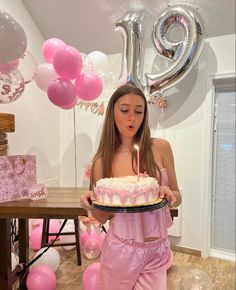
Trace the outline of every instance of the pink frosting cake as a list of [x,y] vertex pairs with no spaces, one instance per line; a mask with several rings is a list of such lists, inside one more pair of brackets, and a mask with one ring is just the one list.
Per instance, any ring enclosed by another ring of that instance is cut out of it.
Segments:
[[157,200],[159,195],[159,187],[157,179],[151,177],[147,177],[139,176],[139,180],[137,176],[125,176],[127,177],[111,178],[106,178],[98,180],[95,187],[94,191],[97,196],[97,201],[103,205],[118,206],[131,206],[144,205],[149,204]]

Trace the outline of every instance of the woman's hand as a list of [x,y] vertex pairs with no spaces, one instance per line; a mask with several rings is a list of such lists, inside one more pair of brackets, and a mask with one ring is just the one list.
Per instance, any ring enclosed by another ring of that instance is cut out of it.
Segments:
[[161,186],[160,185],[159,192],[159,196],[160,198],[164,198],[169,202],[169,206],[172,207],[174,207],[177,201],[177,199],[173,191],[167,186],[163,186],[165,185]]
[[96,196],[93,191],[89,191],[85,193],[80,197],[80,200],[82,207],[89,211],[94,209],[92,205],[92,201],[96,199]]

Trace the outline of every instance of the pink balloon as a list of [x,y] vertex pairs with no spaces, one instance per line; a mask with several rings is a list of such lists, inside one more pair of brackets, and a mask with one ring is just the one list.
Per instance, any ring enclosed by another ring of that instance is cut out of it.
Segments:
[[33,267],[29,273],[29,275],[30,275],[37,272],[42,272],[40,273],[46,272],[44,273],[51,272],[49,271],[53,269],[48,265],[44,264],[39,264],[37,265],[36,265]]
[[39,250],[41,247],[42,231],[42,227],[40,226],[38,227],[31,232],[29,239],[30,247],[34,250]]
[[75,87],[76,93],[78,97],[84,100],[90,101],[95,99],[101,94],[103,87],[102,79],[95,73],[94,72],[90,72],[88,73],[82,73],[79,77],[75,82]]
[[[55,219],[50,219],[49,228],[49,232],[52,233],[58,233],[60,229],[60,225],[61,226],[59,221]],[[57,236],[50,236],[49,238],[49,242],[53,241],[56,237]]]
[[56,276],[54,272],[49,266],[45,265],[38,265],[29,273],[27,277],[26,284],[28,290],[52,290],[56,289]]
[[9,72],[14,70],[18,67],[19,63],[19,60],[14,60],[16,61],[12,61],[7,63],[0,63],[0,73],[8,74]]
[[74,102],[69,105],[65,106],[60,106],[60,108],[67,110],[71,109],[75,107],[78,101],[77,95],[75,99],[76,100],[72,101]]
[[53,58],[58,49],[59,49],[67,45],[61,40],[56,38],[51,38],[47,40],[46,40],[43,45],[42,48],[42,53],[44,58],[47,63],[51,63],[53,62]]
[[59,107],[63,106],[67,106],[72,104],[75,100],[76,96],[74,87],[72,83],[68,80],[60,78],[52,81],[51,81],[48,87],[47,94],[50,101],[55,105],[59,106]]
[[82,277],[82,286],[84,290],[100,290],[99,274],[100,272],[100,263],[93,263],[89,265],[85,270]]
[[91,229],[90,233],[89,233],[86,231],[82,232],[80,239],[81,245],[83,247],[87,240],[91,237],[98,238],[98,235],[94,229]]
[[103,232],[99,235],[98,239],[100,247],[100,251],[101,250],[104,242],[104,240],[106,236],[107,235]]
[[78,77],[79,76],[82,69],[82,58],[78,50],[71,46],[65,46],[59,49],[58,49],[54,56],[53,61],[53,65],[55,70],[57,74],[63,78],[70,80],[72,80]]
[[93,259],[97,258],[100,254],[100,245],[99,241],[97,237],[92,237],[91,235],[86,241],[83,246],[83,251],[85,256],[89,259]]

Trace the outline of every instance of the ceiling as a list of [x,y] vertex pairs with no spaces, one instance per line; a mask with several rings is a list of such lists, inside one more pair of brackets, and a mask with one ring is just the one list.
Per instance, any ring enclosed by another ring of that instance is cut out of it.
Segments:
[[118,53],[122,51],[123,44],[120,32],[114,31],[114,24],[126,11],[137,8],[146,9],[154,14],[154,18],[167,7],[168,4],[178,4],[180,3],[192,5],[197,8],[204,21],[206,37],[212,37],[235,33],[235,0],[188,0],[178,1],[172,0],[168,1],[160,0],[88,0],[42,0],[38,1],[26,0],[22,0],[23,3],[45,39],[54,37],[62,40],[68,44],[77,48],[80,52],[87,53],[96,50],[109,54]]

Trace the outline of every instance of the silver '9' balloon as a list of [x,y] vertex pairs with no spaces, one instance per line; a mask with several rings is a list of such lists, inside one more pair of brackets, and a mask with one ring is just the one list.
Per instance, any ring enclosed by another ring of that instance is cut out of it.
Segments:
[[127,11],[115,24],[115,31],[121,31],[124,38],[124,48],[122,62],[122,69],[121,73],[120,80],[125,83],[130,82],[134,83],[141,88],[143,87],[142,81],[143,75],[142,76],[143,60],[143,40],[144,10],[135,10],[133,11]]
[[[172,63],[165,71],[158,74],[146,74],[147,84],[147,88],[151,97],[162,93],[166,90],[175,85],[185,77],[195,64],[200,54],[204,43],[203,26],[201,17],[193,7],[184,5],[186,6],[170,6],[159,16],[153,27],[153,42],[156,50],[160,55],[172,60]],[[179,41],[172,40],[168,35],[168,32],[176,23],[182,26],[184,30],[184,39]]]

